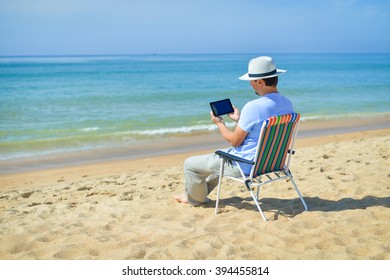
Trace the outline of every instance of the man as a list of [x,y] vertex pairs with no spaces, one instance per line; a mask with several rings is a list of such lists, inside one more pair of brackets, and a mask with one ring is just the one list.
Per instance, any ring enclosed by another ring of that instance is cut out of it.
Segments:
[[[234,106],[234,112],[228,115],[233,121],[238,122],[233,132],[225,124],[223,118],[214,116],[210,111],[211,119],[217,126],[221,134],[227,142],[231,144],[232,148],[225,150],[231,154],[250,160],[254,159],[259,136],[263,121],[271,116],[287,114],[294,112],[292,104],[288,99],[280,94],[277,88],[278,80],[278,76],[286,72],[286,70],[277,69],[271,57],[263,56],[250,60],[248,66],[248,72],[238,79],[249,81],[256,94],[261,97],[247,103],[243,108],[241,112]],[[218,155],[212,154],[195,156],[185,159],[184,167],[185,183],[185,188],[184,192],[174,197],[179,203],[188,203],[195,206],[209,202],[207,195],[218,185],[218,175],[220,168],[221,161]],[[242,163],[231,162],[225,163],[224,174],[228,176],[237,177],[242,177],[237,165],[238,163],[245,174],[249,174],[251,169],[251,165]]]

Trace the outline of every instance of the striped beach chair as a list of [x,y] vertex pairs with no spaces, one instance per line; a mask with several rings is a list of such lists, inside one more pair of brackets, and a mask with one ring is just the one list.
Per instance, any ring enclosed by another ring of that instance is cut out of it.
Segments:
[[[219,150],[214,152],[221,157],[221,164],[215,210],[216,215],[219,210],[219,200],[221,188],[221,182],[223,177],[241,182],[245,184],[253,199],[263,219],[267,220],[259,204],[259,197],[260,187],[265,184],[284,179],[290,179],[302,202],[305,210],[309,210],[294,180],[291,172],[289,166],[292,154],[294,154],[293,147],[300,119],[300,114],[295,113],[278,116],[273,116],[264,121],[261,130],[255,157],[253,162],[227,153]],[[246,163],[252,165],[250,174],[246,177],[238,164],[242,178],[224,176],[224,165],[226,161],[232,161]],[[257,187],[256,196],[253,190]]]

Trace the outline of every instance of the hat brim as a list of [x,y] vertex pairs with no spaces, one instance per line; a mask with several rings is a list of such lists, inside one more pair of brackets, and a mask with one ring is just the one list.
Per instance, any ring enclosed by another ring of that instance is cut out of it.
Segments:
[[278,76],[287,72],[287,70],[277,69],[277,72],[274,74],[267,76],[261,77],[249,77],[249,73],[247,73],[239,77],[240,80],[244,80],[248,81],[255,80],[259,80],[273,77]]

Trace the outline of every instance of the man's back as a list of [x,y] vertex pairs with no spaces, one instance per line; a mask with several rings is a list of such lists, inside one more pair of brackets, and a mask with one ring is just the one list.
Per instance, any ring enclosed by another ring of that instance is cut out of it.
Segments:
[[[248,133],[242,144],[238,147],[232,148],[229,153],[235,155],[242,157],[249,160],[253,160],[255,155],[256,149],[261,128],[263,121],[272,116],[294,113],[294,110],[291,101],[279,93],[271,93],[249,102],[243,107],[238,125],[242,129]],[[243,169],[244,173],[249,174],[251,166],[247,164],[240,164],[241,168]]]

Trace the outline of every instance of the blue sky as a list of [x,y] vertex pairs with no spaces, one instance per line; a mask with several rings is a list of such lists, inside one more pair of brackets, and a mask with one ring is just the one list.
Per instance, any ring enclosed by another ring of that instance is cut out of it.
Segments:
[[254,0],[110,0],[0,0],[0,55],[39,55],[112,54],[167,53],[322,53],[326,52],[361,53],[390,52],[390,0],[364,0],[274,0],[270,1]]

